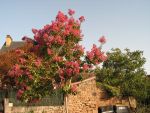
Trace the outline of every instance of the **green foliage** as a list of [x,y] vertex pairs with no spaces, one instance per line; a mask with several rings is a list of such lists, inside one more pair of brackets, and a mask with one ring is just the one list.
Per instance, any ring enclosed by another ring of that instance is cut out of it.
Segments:
[[29,111],[29,112],[26,113],[34,113],[34,111],[32,110]]
[[42,113],[47,113],[47,112],[43,110]]
[[103,83],[98,82],[97,85],[102,87],[102,88],[106,90],[109,95],[107,95],[111,97],[112,96],[120,96],[120,89],[116,87],[114,87],[110,85]]
[[150,106],[148,106],[150,105],[146,106],[142,104],[138,105],[136,112],[137,113],[150,113]]
[[144,92],[146,92],[146,94],[144,100],[141,101],[141,103],[145,105],[149,105],[150,107],[150,77],[148,76],[146,77],[144,83],[145,81],[145,85]]
[[123,53],[120,49],[116,48],[117,49],[112,49],[112,51],[107,53],[108,57],[108,60],[103,63],[103,65],[102,69],[96,69],[95,73],[96,73],[98,83],[101,83],[101,87],[102,85],[106,91],[108,91],[111,96],[116,96],[125,97],[132,96],[136,98],[141,100],[145,99],[148,95],[147,88],[147,86],[145,82],[146,74],[144,70],[143,66],[146,61],[144,57],[143,56],[143,52],[138,50],[136,51],[131,52],[129,49],[125,49],[125,50]]

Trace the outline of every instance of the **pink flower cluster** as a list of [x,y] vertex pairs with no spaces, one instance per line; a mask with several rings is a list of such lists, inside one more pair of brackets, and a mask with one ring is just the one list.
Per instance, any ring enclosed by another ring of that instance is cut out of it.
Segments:
[[77,58],[82,57],[80,56],[84,55],[84,50],[85,48],[81,45],[77,44],[77,46],[76,44],[72,50],[74,53],[74,54],[76,57]]
[[16,64],[17,65],[14,65],[10,71],[9,70],[8,74],[10,77],[14,77],[17,76],[18,77],[22,75],[23,74],[23,70],[21,70],[20,65]]
[[46,42],[47,46],[55,45],[56,44],[60,45],[64,45],[65,41],[66,40],[63,40],[61,36],[52,36],[45,38],[45,40],[47,43]]
[[56,19],[58,22],[62,22],[62,23],[67,21],[68,17],[66,15],[65,16],[63,12],[59,11],[56,17]]
[[[71,40],[72,40],[71,37],[69,39],[69,36],[72,36],[73,38],[77,38],[73,40],[80,41],[82,37],[81,30],[79,29],[81,24],[81,22],[83,22],[85,20],[83,16],[82,16],[79,18],[80,22],[79,21],[74,19],[72,16],[75,12],[74,10],[69,9],[68,14],[72,17],[69,17],[63,13],[64,12],[59,11],[56,17],[56,20],[52,22],[52,23],[45,26],[44,27],[44,28],[39,30],[35,29],[32,29],[32,31],[34,35],[34,41],[33,40],[29,40],[29,38],[25,37],[22,39],[27,41],[29,42],[36,42],[36,43],[41,46],[45,46],[45,43],[47,47],[51,47],[57,45],[55,44],[63,45],[66,41]],[[41,48],[40,46],[39,48]]]
[[80,22],[86,21],[85,20],[84,16],[82,16],[79,18]]
[[75,74],[73,75],[79,74],[80,66],[79,68],[79,63],[77,62],[70,61],[72,62],[68,61],[65,63],[66,67],[66,74],[70,75]]
[[17,98],[20,99],[24,92],[23,90],[19,89],[17,93]]
[[35,63],[34,61],[35,66],[40,67],[42,63],[40,58],[39,58],[37,59],[36,59]]
[[78,74],[79,74],[80,70],[80,67],[78,62],[68,61],[66,61],[64,68],[60,68],[59,70],[59,74],[61,79],[65,79],[65,77],[70,78]]
[[93,47],[90,52],[88,50],[87,54],[87,58],[88,60],[89,61],[94,64],[98,64],[102,62],[107,60],[107,56],[103,53],[105,52],[102,52],[100,48],[99,48],[94,44],[93,43]]
[[19,62],[22,64],[25,64],[26,62],[27,61],[23,58],[19,58]]
[[106,43],[106,39],[103,35],[101,38],[100,36],[99,42],[103,44]]
[[90,69],[90,66],[87,64],[83,64],[82,70],[83,69],[84,71],[88,71],[86,70]]
[[62,62],[63,60],[64,59],[60,56],[54,56],[53,59],[54,62]]
[[68,13],[71,17],[74,13],[75,15],[75,11],[71,9],[69,9],[68,12]]
[[71,85],[71,92],[75,94],[77,93],[77,85]]

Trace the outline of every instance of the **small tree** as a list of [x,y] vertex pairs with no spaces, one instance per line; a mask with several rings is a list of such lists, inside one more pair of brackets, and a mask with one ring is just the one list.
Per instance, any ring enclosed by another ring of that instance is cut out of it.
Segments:
[[[83,36],[81,33],[81,23],[85,20],[83,16],[80,17],[78,21],[73,18],[74,11],[69,9],[69,17],[60,11],[58,13],[54,22],[53,20],[52,23],[47,25],[43,28],[39,30],[35,29],[31,29],[34,34],[34,40],[27,37],[22,38],[29,43],[33,44],[33,47],[29,49],[26,53],[26,51],[18,50],[16,51],[20,56],[16,64],[12,68],[9,72],[9,76],[13,78],[16,84],[18,90],[17,94],[17,98],[21,100],[25,100],[27,102],[34,102],[50,94],[57,89],[62,89],[65,94],[72,93],[76,93],[76,86],[71,86],[72,79],[80,78],[90,73],[93,68],[94,67],[107,59],[103,52],[95,45],[93,45],[93,48],[85,54],[84,49],[79,43],[82,40]],[[99,41],[104,44],[106,40],[103,36]]]
[[[0,55],[0,62],[1,60],[0,65],[0,87],[3,88],[4,88],[5,85],[5,88],[9,88],[10,86],[14,86],[14,81],[11,77],[7,76],[8,71],[12,68],[12,65],[13,67],[15,63],[16,65],[16,59],[19,59],[19,55],[17,54],[16,54],[15,50],[9,50],[11,51],[1,52]],[[19,48],[20,49],[24,51],[27,51],[30,47],[29,43],[28,45],[25,44],[24,46]]]
[[141,51],[135,51],[131,52],[129,49],[125,49],[125,52],[123,52],[119,49],[118,48],[116,49],[112,49],[112,51],[107,53],[108,57],[108,59],[107,61],[103,63],[103,65],[102,69],[97,69],[96,71],[97,79],[98,83],[102,85],[109,93],[112,96],[117,96],[124,97],[133,96],[137,98],[138,99],[142,99],[146,98],[146,97],[148,93],[149,92],[145,91],[146,86],[145,83],[145,76],[146,74],[144,70],[143,66],[145,62],[145,58],[141,55],[143,55],[143,52]]

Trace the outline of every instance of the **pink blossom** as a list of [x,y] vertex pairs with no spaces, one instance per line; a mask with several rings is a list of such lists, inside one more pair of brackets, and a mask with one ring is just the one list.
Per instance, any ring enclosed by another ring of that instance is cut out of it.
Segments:
[[79,18],[80,22],[86,21],[85,20],[84,16],[82,16]]
[[43,38],[47,39],[49,36],[48,34],[44,33]]
[[70,31],[68,30],[66,30],[62,33],[66,36],[69,35]]
[[72,29],[71,31],[74,36],[76,37],[80,37],[80,30],[76,29]]
[[23,64],[27,61],[23,58],[19,58],[19,62],[22,64]]
[[62,11],[59,11],[56,17],[56,20],[60,22],[66,22],[67,21],[67,17],[68,16],[64,15],[64,13],[60,12]]
[[68,25],[72,27],[72,26],[75,22],[75,20],[72,16],[70,19],[69,17],[68,24]]
[[65,33],[62,33],[66,36],[67,34],[68,36],[72,28],[72,25],[70,25],[66,24],[63,32]]
[[69,61],[65,63],[67,70],[66,68],[67,73],[66,71],[67,75],[69,72],[69,76],[71,74],[78,74],[80,70],[79,65],[79,63],[77,62],[71,62],[73,61],[69,62]]
[[47,45],[50,45],[55,42],[55,37],[53,36],[49,36],[51,37],[48,37],[47,41]]
[[33,80],[33,76],[31,74],[28,70],[25,70],[24,74],[31,80]]
[[78,92],[77,91],[77,85],[72,85],[71,87],[71,91],[74,93]]
[[13,75],[18,77],[23,74],[23,70],[21,70],[19,65],[17,64],[13,66],[12,73],[10,74],[14,73],[15,74]]
[[67,75],[70,76],[72,75],[73,71],[73,69],[69,68],[65,70]]
[[103,44],[106,43],[106,39],[103,35],[101,38],[100,36],[99,42]]
[[91,60],[92,60],[94,56],[93,52],[89,52],[88,50],[87,55],[87,57]]
[[41,59],[38,58],[34,63],[36,67],[37,65],[37,67],[41,66],[42,62],[41,63]]
[[59,76],[63,81],[64,79],[64,71],[61,67],[58,71],[59,75]]
[[75,26],[78,27],[80,27],[80,21],[78,20],[75,21]]
[[62,45],[66,42],[59,36],[56,36],[54,39],[55,43],[60,44],[58,45]]
[[68,13],[71,17],[74,13],[75,15],[75,11],[71,9],[69,9],[68,12]]
[[57,62],[61,62],[63,59],[63,58],[59,56],[55,56],[53,59],[53,61]]
[[102,54],[100,57],[100,58],[102,61],[106,61],[108,57],[106,55]]
[[34,35],[34,40],[38,41],[39,40],[39,36],[38,35]]
[[39,31],[38,30],[33,28],[32,30],[33,34],[35,34]]
[[79,74],[80,69],[78,68],[80,67],[77,67],[73,69],[73,73],[75,74]]
[[59,28],[56,22],[52,22],[52,24],[50,26],[51,30],[56,32],[59,31]]
[[47,51],[48,55],[51,55],[52,54],[52,50],[48,48],[47,47]]
[[90,52],[87,52],[87,56],[88,60],[94,64],[98,64],[102,62],[102,61],[106,61],[107,60],[107,56],[104,55],[104,51],[103,53],[94,43],[93,46],[93,47]]
[[33,76],[30,74],[29,73],[28,78],[31,80],[33,80]]
[[24,74],[27,75],[29,75],[31,73],[27,70],[25,70]]
[[83,67],[84,72],[85,71],[89,69],[89,68],[88,64],[84,64]]
[[20,98],[24,92],[23,90],[19,89],[17,93],[17,98],[20,99]]
[[74,50],[81,54],[84,54],[84,50],[85,48],[81,45],[77,44],[74,48]]
[[47,31],[50,29],[50,25],[48,24],[44,26],[44,30]]
[[14,77],[15,75],[15,71],[14,70],[10,70],[8,73],[8,74],[10,77]]

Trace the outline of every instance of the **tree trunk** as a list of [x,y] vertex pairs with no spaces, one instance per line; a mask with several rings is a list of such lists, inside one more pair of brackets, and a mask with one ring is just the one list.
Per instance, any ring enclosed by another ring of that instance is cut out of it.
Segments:
[[66,113],[68,113],[68,95],[65,95],[65,109]]

